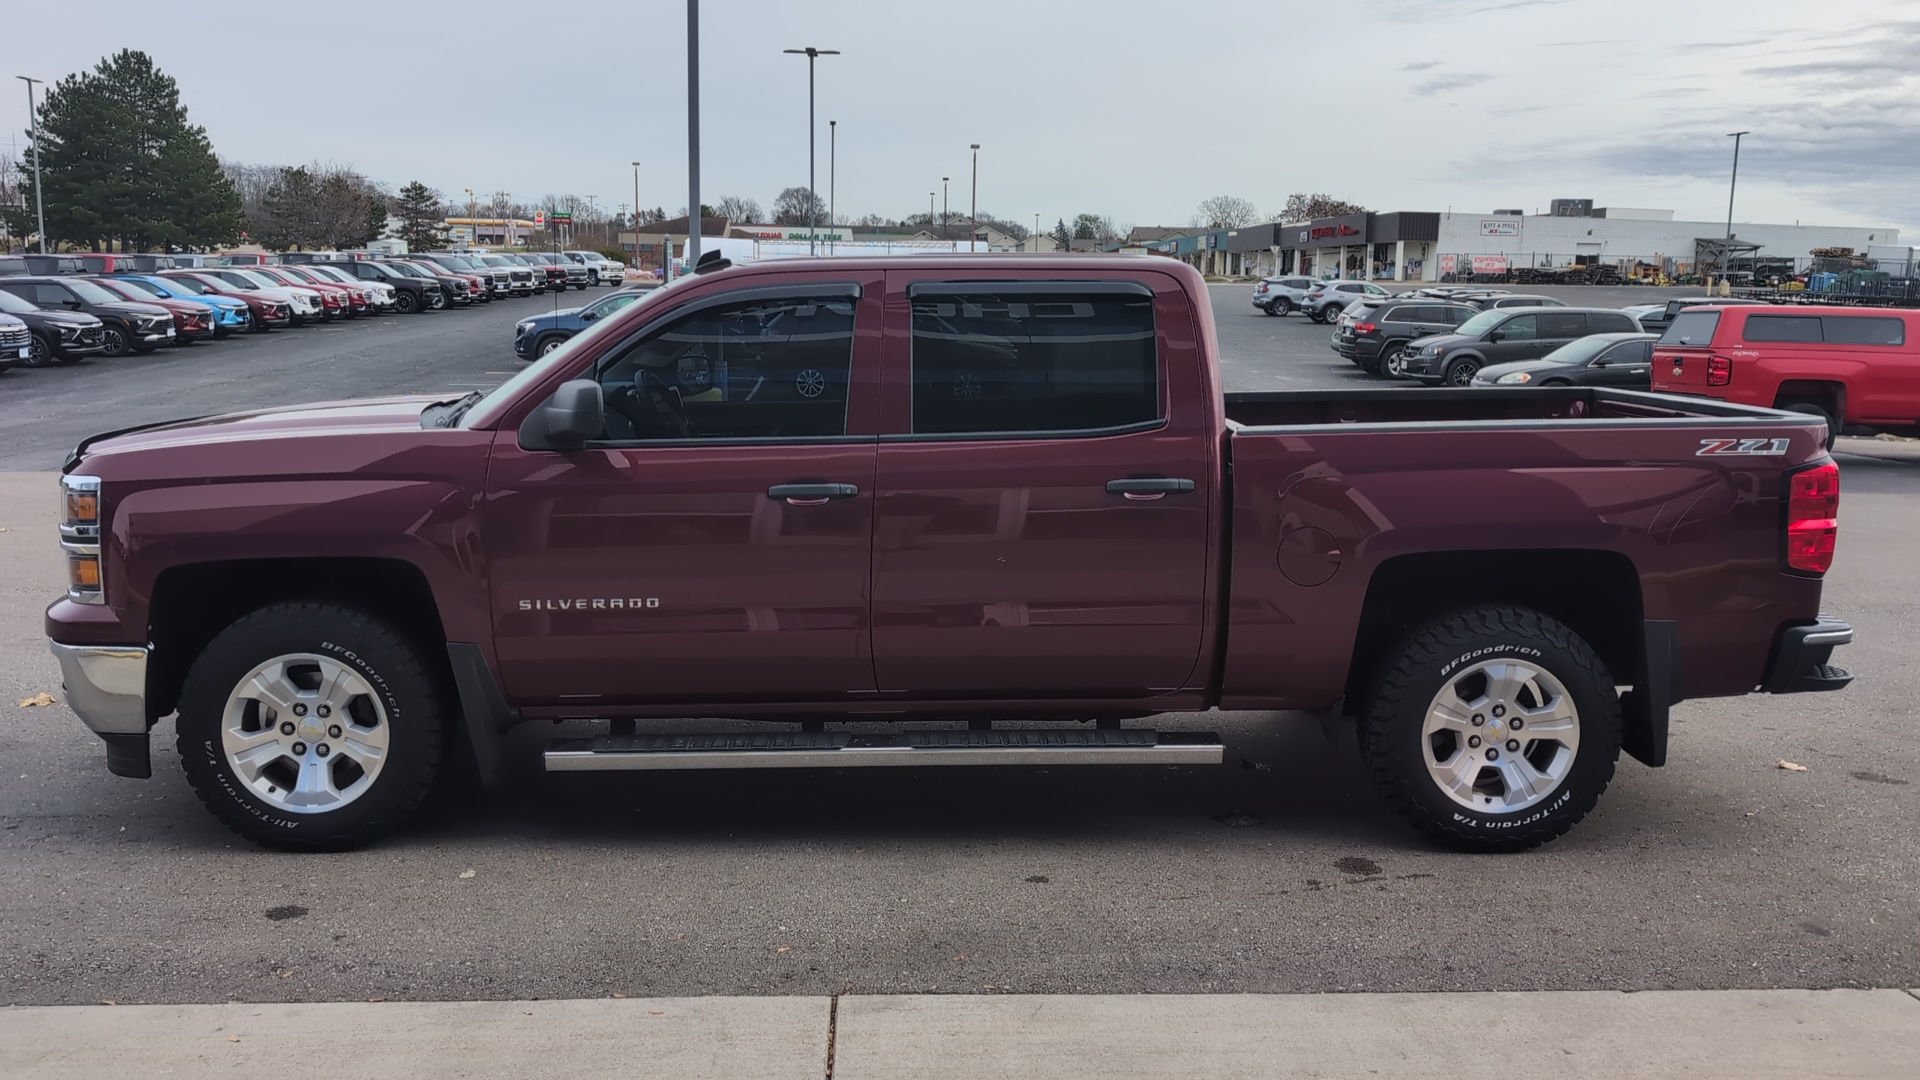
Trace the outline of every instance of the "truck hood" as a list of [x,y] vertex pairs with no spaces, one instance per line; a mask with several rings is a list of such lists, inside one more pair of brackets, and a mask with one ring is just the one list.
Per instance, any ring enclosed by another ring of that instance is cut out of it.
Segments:
[[96,435],[82,441],[69,460],[153,449],[230,442],[419,429],[421,411],[432,402],[453,400],[459,396],[442,394],[362,399],[299,405],[170,421]]

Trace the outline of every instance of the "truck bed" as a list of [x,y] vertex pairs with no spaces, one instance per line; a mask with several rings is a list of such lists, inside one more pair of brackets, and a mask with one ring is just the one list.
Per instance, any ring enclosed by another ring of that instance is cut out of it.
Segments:
[[1547,387],[1503,389],[1380,389],[1225,393],[1225,415],[1235,436],[1256,429],[1338,424],[1389,425],[1548,421],[1582,422],[1585,427],[1606,421],[1688,421],[1713,424],[1801,424],[1801,418],[1771,410],[1751,408],[1705,398],[1685,399],[1637,391],[1592,387]]

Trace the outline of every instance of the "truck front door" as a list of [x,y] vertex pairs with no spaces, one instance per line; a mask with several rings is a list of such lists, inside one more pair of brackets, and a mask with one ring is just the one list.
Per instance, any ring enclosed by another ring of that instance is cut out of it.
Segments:
[[484,515],[498,661],[507,693],[523,703],[548,704],[840,700],[874,691],[868,629],[875,458],[873,381],[855,376],[878,359],[881,276],[872,272],[727,292],[678,304],[602,352],[592,369],[607,399],[607,437],[576,451],[523,450],[514,431],[502,431],[495,448]]
[[1210,501],[1215,495],[1203,355],[1185,295],[1171,278],[1153,273],[1073,282],[972,280],[926,271],[888,274],[888,316],[874,565],[874,659],[881,694],[931,698],[1062,697],[1138,699],[1175,691],[1195,678],[1205,616]]

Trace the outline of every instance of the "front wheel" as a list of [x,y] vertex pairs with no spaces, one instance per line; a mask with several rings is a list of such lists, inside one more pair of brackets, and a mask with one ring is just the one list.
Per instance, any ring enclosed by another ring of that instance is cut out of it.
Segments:
[[129,354],[129,340],[125,332],[117,327],[109,325],[102,328],[102,354],[109,357],[120,357]]
[[538,343],[536,350],[538,356],[545,356],[559,349],[565,343],[566,338],[560,335],[549,335]]
[[1556,620],[1525,607],[1484,607],[1451,614],[1414,631],[1376,676],[1363,715],[1363,743],[1374,778],[1390,802],[1415,828],[1455,849],[1480,852],[1524,851],[1566,833],[1591,810],[1612,779],[1620,748],[1621,712],[1611,673],[1583,639]]
[[29,343],[29,351],[24,363],[26,367],[39,367],[46,366],[54,362],[54,353],[46,341],[37,333],[31,333]]
[[1479,362],[1473,359],[1463,359],[1454,362],[1446,368],[1444,379],[1446,385],[1456,387],[1467,387],[1471,385],[1474,377],[1480,368]]
[[423,802],[438,770],[443,749],[445,713],[438,684],[420,647],[388,624],[359,610],[321,603],[297,602],[272,605],[243,617],[218,634],[194,660],[181,691],[178,709],[178,748],[188,780],[202,801],[232,830],[263,845],[290,851],[336,851],[355,847],[399,826]]
[[420,306],[418,297],[414,293],[402,291],[398,294],[395,301],[395,310],[403,314],[411,314],[417,312]]

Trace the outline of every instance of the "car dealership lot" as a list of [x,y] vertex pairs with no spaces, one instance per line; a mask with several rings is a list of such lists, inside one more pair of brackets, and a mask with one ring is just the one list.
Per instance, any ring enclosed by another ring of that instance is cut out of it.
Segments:
[[[1906,662],[1920,574],[1901,554],[1920,523],[1920,458],[1907,445],[1846,441],[1841,546],[1826,601],[1860,631],[1845,660],[1861,677],[1842,695],[1711,700],[1677,708],[1672,765],[1659,771],[1624,761],[1611,793],[1583,828],[1546,849],[1513,857],[1454,856],[1420,843],[1377,804],[1350,746],[1330,745],[1309,718],[1278,713],[1194,719],[1228,737],[1228,769],[752,772],[570,778],[527,773],[481,810],[442,808],[388,842],[353,854],[297,857],[259,851],[236,840],[195,805],[169,738],[155,739],[155,780],[120,780],[103,772],[100,748],[64,707],[10,707],[58,683],[37,619],[60,574],[49,476],[0,477],[0,688],[13,721],[0,730],[0,1002],[288,1000],[868,992],[1135,992],[1919,985],[1920,761],[1910,718],[1920,679]],[[556,304],[548,297],[417,318],[375,336],[359,323],[286,332],[269,352],[243,340],[67,369],[15,371],[0,382],[0,470],[50,470],[82,434],[167,417],[322,398],[492,385],[519,366],[510,352],[513,321]],[[1244,286],[1212,288],[1231,390],[1381,385],[1330,352],[1327,326],[1258,315]]]

